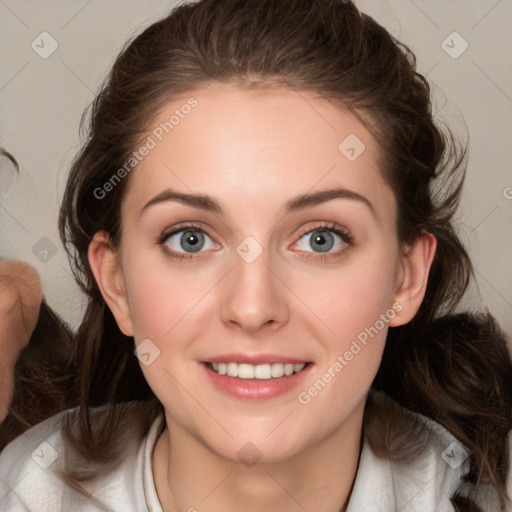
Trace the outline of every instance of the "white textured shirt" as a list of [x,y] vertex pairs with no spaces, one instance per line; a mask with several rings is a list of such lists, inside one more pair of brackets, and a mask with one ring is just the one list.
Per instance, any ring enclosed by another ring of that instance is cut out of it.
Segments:
[[[81,496],[64,481],[59,473],[63,466],[63,460],[71,455],[63,453],[64,445],[61,430],[62,413],[34,427],[19,437],[6,447],[0,456],[0,512],[89,512],[104,511],[127,512],[163,512],[154,484],[151,460],[154,446],[163,428],[163,415],[157,418],[142,443],[138,441],[127,446],[121,463],[114,471],[88,485],[86,489],[96,501]],[[402,463],[377,454],[365,436],[358,468],[348,507],[348,512],[454,512],[449,499],[460,486],[462,477],[469,469],[467,450],[444,428],[430,419],[416,415],[419,419],[428,441],[420,456]],[[492,494],[483,489],[478,502],[485,512],[494,512],[498,510],[498,506]],[[512,486],[509,474],[509,491]]]

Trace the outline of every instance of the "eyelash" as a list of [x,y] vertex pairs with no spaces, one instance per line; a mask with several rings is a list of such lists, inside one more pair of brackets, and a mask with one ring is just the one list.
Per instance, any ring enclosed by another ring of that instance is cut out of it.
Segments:
[[165,243],[171,236],[177,233],[188,230],[201,232],[205,234],[214,240],[212,236],[203,228],[199,226],[192,223],[175,226],[171,229],[163,232],[158,239],[157,243],[164,251],[166,255],[179,261],[188,260],[195,258],[201,257],[201,252],[197,253],[190,253],[182,252],[184,253],[179,253],[168,248]]
[[[303,251],[303,257],[316,260],[325,261],[330,258],[338,256],[348,247],[353,245],[354,240],[349,231],[334,223],[330,222],[318,222],[312,227],[308,227],[299,233],[296,243],[303,237],[308,234],[318,231],[329,231],[339,236],[345,245],[345,248],[332,253],[320,253],[312,251]],[[168,256],[182,261],[200,257],[202,251],[195,253],[177,252],[167,248],[165,243],[171,236],[180,232],[189,230],[202,232],[212,239],[216,243],[213,237],[203,228],[192,223],[175,226],[170,230],[164,231],[159,237],[156,244],[161,247]]]
[[302,231],[298,232],[300,233],[297,237],[297,242],[305,235],[318,231],[326,231],[334,233],[340,237],[345,246],[340,250],[334,252],[324,253],[320,253],[312,251],[304,252],[302,256],[308,259],[324,261],[340,256],[346,249],[354,244],[354,239],[348,230],[333,222],[325,222],[319,221],[312,226],[314,227],[309,226]]

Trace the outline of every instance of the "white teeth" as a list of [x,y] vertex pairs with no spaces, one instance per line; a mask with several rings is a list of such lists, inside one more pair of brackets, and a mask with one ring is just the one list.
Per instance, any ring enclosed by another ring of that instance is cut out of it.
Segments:
[[263,365],[258,365],[254,367],[254,374],[255,378],[260,379],[269,379],[272,377],[271,368],[272,368],[270,364],[261,364]]
[[272,377],[277,378],[281,378],[284,374],[284,366],[282,363],[279,363],[271,365],[271,373]]
[[237,377],[243,379],[253,379],[268,380],[272,378],[280,378],[284,376],[291,376],[292,374],[300,372],[306,365],[305,363],[294,364],[290,363],[282,364],[284,363],[267,364],[253,365],[244,363],[240,364],[231,362],[227,363],[212,363],[211,365],[214,371],[215,371],[221,375],[227,375],[230,377]]
[[245,379],[250,379],[254,378],[254,366],[247,364],[242,364],[238,365],[238,377]]
[[237,377],[238,375],[238,364],[236,363],[228,363],[227,366],[227,375],[230,377]]

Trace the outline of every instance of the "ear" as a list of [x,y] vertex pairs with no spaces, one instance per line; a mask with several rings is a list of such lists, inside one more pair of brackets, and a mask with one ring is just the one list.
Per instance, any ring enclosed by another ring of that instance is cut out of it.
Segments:
[[394,304],[399,304],[401,309],[396,308],[397,313],[394,318],[390,320],[389,325],[394,327],[406,324],[414,317],[420,307],[424,297],[427,285],[429,273],[434,257],[438,240],[431,233],[423,232],[409,248],[407,252],[402,259],[402,266],[397,283],[397,287],[394,298]]
[[117,252],[113,247],[106,231],[100,231],[95,234],[89,246],[88,253],[89,262],[96,281],[104,299],[114,316],[121,331],[128,336],[133,336],[133,331],[130,312],[122,270],[121,264]]

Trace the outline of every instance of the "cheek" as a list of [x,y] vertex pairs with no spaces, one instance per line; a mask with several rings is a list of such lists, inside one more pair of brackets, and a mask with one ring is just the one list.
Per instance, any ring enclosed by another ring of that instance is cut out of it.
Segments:
[[365,273],[340,273],[337,279],[332,279],[328,286],[329,293],[315,293],[310,296],[322,322],[311,319],[310,328],[314,330],[317,339],[322,341],[323,357],[318,361],[316,374],[298,391],[297,399],[307,417],[321,416],[323,420],[320,428],[315,427],[317,436],[327,435],[349,416],[365,397],[379,368],[385,344],[389,323],[396,315],[396,310],[393,306],[391,281],[388,275],[367,266]]
[[[146,338],[150,338],[159,344],[169,337],[183,321],[195,317],[204,307],[203,303],[208,301],[207,292],[215,282],[212,276],[203,275],[200,271],[175,269],[165,261],[163,256],[146,254],[137,259],[136,255],[126,260],[125,269],[127,292],[135,340],[139,341]],[[144,268],[136,261],[146,261]]]
[[370,386],[379,367],[390,321],[394,318],[399,307],[393,303],[395,280],[395,257],[390,250],[386,257],[381,257],[376,254],[352,259],[327,276],[320,272],[305,279],[297,280],[294,284],[303,296],[308,298],[308,307],[314,314],[303,315],[308,319],[307,327],[322,344],[323,355],[317,366],[319,370],[297,397],[299,403],[325,413],[332,419],[331,427],[363,398]]
[[[394,258],[390,257],[379,257],[353,258],[327,274],[323,268],[294,280],[292,285],[310,311],[307,317],[316,320],[318,327],[325,334],[321,337],[332,346],[341,349],[350,341],[376,324],[379,330],[383,329],[380,315],[385,315],[392,307],[395,290]],[[394,317],[394,310],[388,313]],[[385,261],[394,263],[388,265]]]

